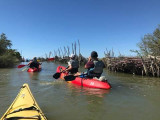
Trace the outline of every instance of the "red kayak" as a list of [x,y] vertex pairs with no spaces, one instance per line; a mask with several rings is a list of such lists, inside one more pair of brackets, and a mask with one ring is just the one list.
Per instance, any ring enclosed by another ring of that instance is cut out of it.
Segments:
[[[110,89],[111,87],[109,83],[107,81],[103,82],[96,79],[86,78],[84,78],[76,77],[75,80],[71,81],[68,82],[75,84],[76,84],[80,86],[88,87],[93,88],[106,89]],[[60,72],[66,68],[62,66],[58,66],[56,72]],[[61,73],[60,78],[64,80],[64,77],[68,75],[68,73]]]
[[37,72],[41,71],[41,66],[39,66],[39,69],[35,68],[30,68],[26,71],[29,72]]
[[48,58],[48,61],[54,61],[56,59],[54,58]]

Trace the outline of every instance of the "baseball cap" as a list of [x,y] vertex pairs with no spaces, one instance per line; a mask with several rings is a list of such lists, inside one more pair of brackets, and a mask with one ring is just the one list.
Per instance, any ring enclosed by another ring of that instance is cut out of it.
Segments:
[[96,51],[92,51],[91,53],[91,57],[96,58],[98,57],[98,55]]
[[74,54],[69,54],[71,55],[68,57],[73,58],[76,56]]

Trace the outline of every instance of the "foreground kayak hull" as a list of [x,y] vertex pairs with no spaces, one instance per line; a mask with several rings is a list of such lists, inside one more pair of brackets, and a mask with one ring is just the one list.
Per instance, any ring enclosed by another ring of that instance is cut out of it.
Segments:
[[[103,82],[96,79],[84,78],[76,77],[76,79],[72,81],[68,81],[71,83],[76,84],[80,86],[88,87],[93,88],[106,89],[110,89],[111,87],[109,83],[107,82]],[[57,70],[56,72],[60,72],[66,68],[62,66],[59,66],[58,65]],[[64,77],[68,75],[67,73],[61,73],[60,78],[64,80]]]
[[21,88],[20,92],[19,93],[11,105],[6,112],[2,117],[1,120],[19,120],[17,119],[29,120],[27,119],[33,120],[37,119],[37,120],[41,119],[42,120],[47,120],[47,119],[42,112],[42,111],[38,105],[32,94],[28,85],[29,84],[24,84]]

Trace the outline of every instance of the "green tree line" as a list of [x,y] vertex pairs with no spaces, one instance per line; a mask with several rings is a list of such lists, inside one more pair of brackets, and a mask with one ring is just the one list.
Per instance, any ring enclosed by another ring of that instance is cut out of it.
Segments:
[[14,49],[11,49],[12,44],[10,39],[9,41],[4,33],[3,32],[0,36],[0,68],[10,67],[14,66],[15,63],[21,61],[22,59],[22,58],[19,52]]
[[144,36],[141,41],[142,42],[138,43],[138,47],[140,48],[140,53],[144,56],[152,55],[153,56],[160,56],[160,25],[158,25],[158,27],[152,32],[154,33],[150,33],[145,35]]

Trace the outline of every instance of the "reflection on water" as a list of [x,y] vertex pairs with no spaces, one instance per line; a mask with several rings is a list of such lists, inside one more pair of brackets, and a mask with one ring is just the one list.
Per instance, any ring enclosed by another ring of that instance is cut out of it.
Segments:
[[76,94],[81,94],[85,95],[92,96],[92,95],[100,97],[104,97],[104,95],[109,93],[110,90],[101,89],[89,88],[80,86],[70,83],[67,84],[67,85],[70,90],[74,90],[74,91],[78,93]]
[[39,80],[39,73],[37,72],[28,72],[29,76],[30,79],[33,80]]
[[64,81],[62,80],[55,80],[50,82],[42,81],[39,83],[42,85],[51,85],[64,84]]
[[[104,71],[103,75],[107,77],[108,81],[112,85],[112,89],[108,90],[88,88],[79,86],[60,80],[53,79],[52,75],[56,72],[56,69],[59,64],[57,64],[50,62],[44,62],[42,65],[42,71],[34,73],[28,73],[26,69],[26,71],[21,71],[25,68],[20,69],[16,68],[8,69],[0,69],[0,115],[1,117],[12,102],[18,93],[20,88],[24,83],[28,83],[34,96],[42,110],[48,118],[50,120],[58,119],[69,120],[107,120],[105,119],[112,120],[159,120],[160,116],[159,114],[160,108],[160,78],[145,77],[139,76],[134,76],[130,74],[118,73],[110,72],[106,70]],[[82,67],[80,71],[85,71]]]

